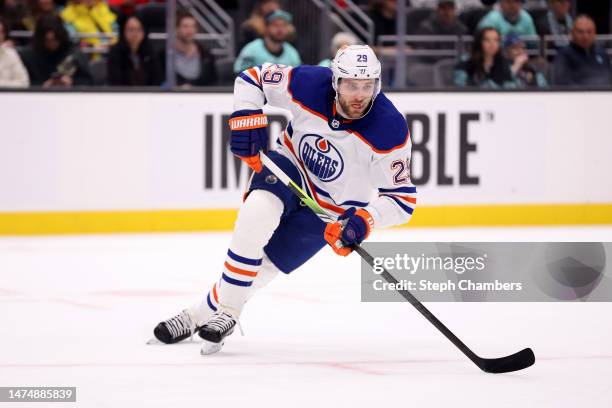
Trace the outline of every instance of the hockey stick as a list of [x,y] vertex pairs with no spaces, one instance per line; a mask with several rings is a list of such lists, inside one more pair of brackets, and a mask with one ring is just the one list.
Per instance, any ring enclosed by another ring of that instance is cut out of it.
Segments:
[[[514,354],[499,358],[483,358],[477,355],[466,345],[418,300],[408,290],[398,290],[399,294],[413,306],[466,356],[483,371],[489,373],[502,373],[516,371],[529,367],[535,363],[535,357],[533,352],[530,348],[526,348]],[[286,186],[295,194],[324,222],[332,222],[335,220],[311,198],[294,182],[268,157],[264,153],[260,152],[262,163]],[[356,245],[352,248],[372,267],[374,267],[374,259],[362,246]],[[386,269],[380,274],[388,283],[399,283]]]

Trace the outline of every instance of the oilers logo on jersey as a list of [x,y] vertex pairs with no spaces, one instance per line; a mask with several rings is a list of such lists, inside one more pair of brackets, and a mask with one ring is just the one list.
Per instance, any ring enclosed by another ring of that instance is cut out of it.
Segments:
[[344,162],[337,148],[329,141],[320,135],[312,134],[305,134],[300,141],[299,150],[300,158],[309,171],[316,176],[320,180],[324,182],[329,182],[337,179],[342,173],[344,169]]

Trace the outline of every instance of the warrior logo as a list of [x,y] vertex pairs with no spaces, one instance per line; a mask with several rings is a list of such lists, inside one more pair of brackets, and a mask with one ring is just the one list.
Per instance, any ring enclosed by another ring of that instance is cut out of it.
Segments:
[[342,172],[344,167],[343,160],[337,148],[330,143],[327,139],[319,135],[311,134],[307,134],[302,137],[299,144],[299,154],[302,161],[311,173],[318,177],[322,182],[329,182],[338,178]]

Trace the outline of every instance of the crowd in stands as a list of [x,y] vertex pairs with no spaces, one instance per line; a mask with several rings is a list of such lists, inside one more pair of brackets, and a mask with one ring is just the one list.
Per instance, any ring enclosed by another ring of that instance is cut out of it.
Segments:
[[[146,6],[157,5],[163,11],[163,5],[144,0],[0,0],[0,87],[69,87],[75,85],[145,86],[162,87],[166,85],[166,66],[174,67],[176,85],[183,88],[223,84],[226,69],[234,75],[249,67],[268,62],[295,66],[319,61],[305,61],[296,42],[298,30],[316,30],[316,27],[301,27],[282,0],[246,0],[252,7],[252,13],[236,25],[237,55],[231,66],[221,70],[211,47],[195,40],[200,28],[197,18],[181,9],[176,16],[176,33],[171,62],[166,60],[164,43],[156,45],[149,37],[151,25],[143,12]],[[421,64],[433,71],[447,69],[449,86],[501,89],[542,88],[551,85],[574,86],[612,86],[612,74],[609,53],[596,42],[597,29],[594,20],[586,15],[572,15],[570,0],[532,0],[538,7],[530,9],[524,0],[406,0],[408,11],[406,23],[407,34],[422,37],[468,38],[452,59],[442,52],[454,49],[456,42],[432,41],[407,45],[408,65]],[[395,36],[397,27],[397,0],[354,0],[374,22],[375,48],[383,57],[384,67],[394,67],[395,45],[383,44],[380,36]],[[348,32],[337,32],[325,48],[329,53],[318,65],[329,66],[336,51],[344,45],[363,42],[363,38]],[[11,37],[10,31],[32,31],[31,38]],[[408,86],[428,85],[427,81],[409,77]],[[555,36],[547,47],[542,46],[543,36]],[[390,78],[385,85],[394,85]],[[543,48],[553,52],[544,54]]]

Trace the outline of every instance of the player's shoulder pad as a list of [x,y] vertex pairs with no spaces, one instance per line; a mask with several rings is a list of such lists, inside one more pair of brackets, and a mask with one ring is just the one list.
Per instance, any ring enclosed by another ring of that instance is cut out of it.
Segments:
[[402,147],[406,145],[410,136],[405,118],[384,94],[380,93],[376,98],[373,106],[371,110],[364,118],[357,121],[351,126],[351,130],[355,131],[376,153],[387,153]]
[[332,72],[330,68],[318,66],[305,65],[301,65],[292,69],[288,86],[288,90],[293,99],[300,104],[324,116],[328,116],[329,104],[329,93],[333,92],[332,81]]

